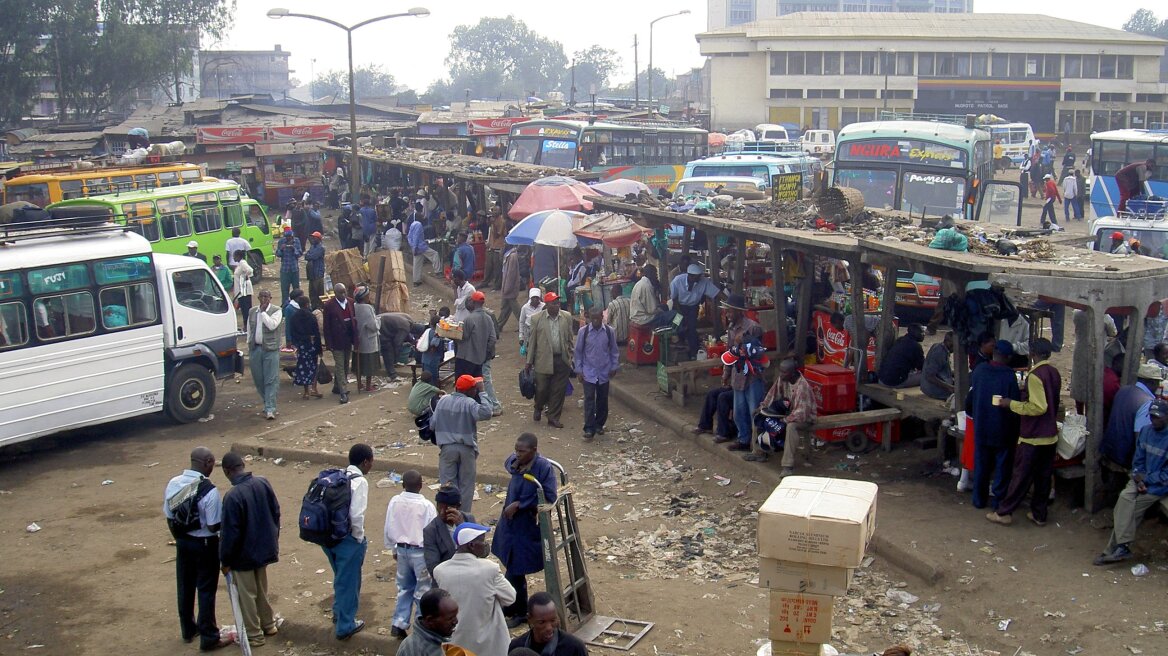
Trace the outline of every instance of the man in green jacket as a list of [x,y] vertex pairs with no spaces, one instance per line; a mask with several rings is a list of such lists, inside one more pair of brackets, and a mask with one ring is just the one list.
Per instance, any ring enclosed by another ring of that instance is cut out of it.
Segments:
[[575,327],[572,317],[560,311],[559,296],[553,292],[547,292],[544,297],[545,309],[532,317],[527,353],[526,371],[534,370],[536,387],[534,403],[533,421],[539,422],[546,405],[548,425],[555,428],[564,428],[560,420],[564,404],[569,377],[572,371]]

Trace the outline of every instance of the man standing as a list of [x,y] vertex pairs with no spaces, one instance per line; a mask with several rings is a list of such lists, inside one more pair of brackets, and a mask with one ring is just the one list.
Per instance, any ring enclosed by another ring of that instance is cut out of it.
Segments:
[[453,252],[452,271],[456,269],[462,271],[466,280],[473,278],[475,270],[475,256],[473,248],[467,241],[467,232],[459,232],[456,237],[456,246]]
[[424,559],[423,530],[437,515],[434,505],[420,494],[423,482],[420,473],[414,470],[408,470],[402,474],[403,492],[391,498],[387,507],[384,531],[384,548],[393,552],[396,565],[396,582],[397,592],[396,603],[392,619],[391,636],[400,639],[405,638],[410,625],[414,606],[431,587],[431,578]]
[[587,656],[588,652],[584,642],[575,636],[560,629],[560,623],[556,605],[550,594],[541,591],[531,596],[526,620],[530,628],[528,632],[512,639],[509,646],[509,654],[520,648],[527,648],[538,654],[545,654],[549,656]]
[[322,243],[322,233],[314,230],[309,237],[309,245],[304,257],[306,264],[306,274],[308,281],[309,302],[313,310],[321,308],[323,304],[325,268],[325,249]]
[[347,381],[353,349],[358,340],[358,335],[354,303],[348,298],[346,286],[338,282],[334,287],[334,298],[325,303],[323,310],[323,319],[325,348],[332,352],[334,363],[334,381],[332,393],[340,395],[340,403],[348,403],[348,394]]
[[513,247],[504,254],[501,261],[500,312],[497,328],[500,334],[512,315],[519,319],[520,310],[517,300],[520,289],[519,262],[520,255],[526,247]]
[[925,336],[923,328],[918,324],[908,325],[906,334],[895,341],[880,363],[878,369],[878,379],[881,385],[896,388],[907,388],[919,386],[921,379],[921,371],[924,364],[924,352],[921,346]]
[[699,348],[698,332],[697,328],[699,309],[706,300],[714,299],[722,292],[713,282],[704,276],[704,270],[700,264],[689,264],[685,271],[674,277],[670,283],[670,296],[674,303],[674,307],[682,316],[683,320],[679,337],[685,340],[688,349],[689,359],[695,359]]
[[463,322],[463,336],[458,345],[454,366],[454,372],[457,377],[466,374],[474,377],[482,376],[484,363],[494,358],[497,338],[495,320],[484,310],[485,296],[482,291],[473,291],[466,302],[468,313]]
[[266,637],[277,635],[276,621],[268,599],[267,566],[279,560],[280,509],[278,500],[269,482],[246,471],[243,458],[235,452],[228,452],[222,459],[223,472],[234,486],[224,495],[220,550],[220,558],[223,574],[232,577],[238,588],[240,611],[251,647],[263,646]]
[[187,244],[187,251],[184,255],[198,259],[206,263],[207,260],[205,255],[201,254],[198,250],[199,246],[198,242],[194,240],[190,240]]
[[413,632],[400,643],[396,652],[397,656],[444,656],[442,645],[449,642],[458,623],[459,605],[448,592],[440,588],[430,588],[419,600],[419,616]]
[[487,559],[490,549],[485,538],[490,529],[479,524],[464,523],[455,528],[453,539],[458,549],[453,557],[435,568],[435,581],[441,589],[447,590],[458,604],[459,620],[450,641],[476,654],[488,655],[505,654],[509,643],[509,634],[502,607],[515,601],[515,590],[505,578],[498,564]]
[[241,238],[241,230],[239,226],[232,228],[232,237],[228,239],[225,244],[225,248],[228,264],[234,264],[236,261],[235,253],[242,251],[246,254],[250,250],[251,246],[247,239]]
[[494,290],[500,290],[502,285],[501,270],[504,256],[505,238],[507,231],[506,221],[499,205],[491,206],[486,246],[487,250],[487,258],[485,266],[483,286],[492,285]]
[[435,433],[435,441],[440,450],[439,463],[439,476],[441,484],[453,484],[463,491],[463,502],[468,513],[471,509],[476,481],[477,458],[479,450],[477,439],[477,421],[491,419],[492,409],[488,401],[482,397],[482,379],[467,375],[460,375],[455,382],[455,392],[441,397],[436,404],[430,422],[430,427]]
[[455,298],[454,303],[454,312],[452,318],[454,321],[461,322],[465,321],[470,312],[467,303],[476,289],[468,280],[467,276],[462,269],[457,268],[453,268],[451,272],[451,283]]
[[533,421],[539,422],[545,405],[547,409],[547,424],[555,428],[563,428],[560,418],[563,408],[569,376],[572,370],[572,319],[560,310],[559,296],[553,292],[547,292],[544,297],[545,308],[531,318],[530,339],[527,344],[526,369],[535,373],[536,392],[534,402]]
[[583,435],[585,440],[591,440],[597,434],[603,434],[608,412],[609,381],[619,370],[620,349],[613,328],[603,324],[603,309],[595,304],[589,311],[589,322],[579,329],[576,341],[574,359],[576,372],[584,387],[584,422]]
[[537,287],[531,287],[528,291],[528,302],[521,307],[518,317],[518,327],[520,350],[521,355],[526,355],[526,345],[530,338],[531,319],[534,315],[543,310],[543,303],[541,299],[542,291]]
[[367,256],[375,250],[375,238],[377,235],[377,216],[375,208],[372,205],[372,200],[368,194],[362,194],[360,197],[360,206],[358,210],[359,220],[361,226],[364,254]]
[[1064,218],[1069,223],[1076,215],[1075,203],[1078,195],[1077,179],[1072,171],[1068,171],[1062,181],[1062,190],[1064,209]]
[[1143,195],[1145,181],[1149,180],[1154,173],[1157,165],[1154,159],[1150,158],[1145,161],[1128,164],[1118,170],[1115,175],[1115,179],[1120,195],[1117,211],[1121,212],[1125,211],[1129,199]]
[[1008,525],[1012,523],[1012,513],[1020,504],[1032,485],[1034,489],[1027,518],[1040,527],[1046,524],[1051,482],[1058,438],[1057,422],[1061,377],[1060,373],[1049,361],[1053,348],[1051,341],[1039,337],[1030,344],[1029,353],[1033,364],[1027,376],[1020,400],[1000,399],[997,405],[1021,416],[1019,431],[1019,441],[1015,449],[1012,476],[1006,496],[1001,500],[997,509],[986,514],[990,522]]
[[271,292],[262,289],[259,293],[259,305],[250,309],[246,329],[249,348],[249,364],[254,384],[262,399],[264,415],[267,420],[274,420],[276,415],[276,401],[279,384],[279,327],[283,318],[282,311],[271,302]]
[[[190,467],[170,480],[165,488],[163,510],[176,541],[177,552],[176,560],[178,613],[182,640],[189,643],[199,636],[201,649],[207,651],[229,646],[233,641],[221,639],[215,616],[215,601],[219,575],[219,532],[222,513],[222,506],[219,492],[207,477],[214,471],[215,457],[209,449],[199,446],[190,453]],[[198,615],[196,621],[195,608],[196,591],[198,600]]]
[[473,515],[461,511],[461,493],[458,487],[449,483],[441,486],[435,495],[437,515],[423,530],[423,543],[426,566],[431,576],[438,565],[450,559],[456,551],[456,546],[453,541],[453,531],[460,523],[476,521]]
[[1057,186],[1054,181],[1053,177],[1050,173],[1046,173],[1043,177],[1043,189],[1044,203],[1040,220],[1040,224],[1046,228],[1053,224],[1057,226],[1057,217],[1055,209],[1055,203],[1062,200]]
[[933,399],[946,400],[954,391],[952,366],[950,359],[954,346],[954,340],[953,331],[946,333],[942,341],[932,346],[925,357],[920,379],[920,388],[923,394]]
[[[966,398],[966,411],[974,422],[974,484],[972,504],[976,509],[983,509],[988,505],[995,511],[1005,499],[1011,475],[1011,462],[1018,435],[1018,423],[1015,415],[997,405],[995,397],[1018,401],[1020,394],[1014,372],[1008,363],[1014,352],[1012,344],[1005,340],[998,340],[995,345],[991,362],[977,367],[971,377],[971,389]],[[993,500],[987,499],[992,492]]]
[[418,287],[421,283],[425,261],[429,261],[434,275],[441,275],[442,269],[439,254],[433,249],[429,247],[425,237],[425,228],[422,220],[414,220],[409,226],[407,233],[407,242],[413,255],[412,270],[413,285]]
[[1168,512],[1168,401],[1155,400],[1149,410],[1150,424],[1141,430],[1136,442],[1134,458],[1128,483],[1118,498],[1113,512],[1114,526],[1106,550],[1093,561],[1098,566],[1120,562],[1131,557],[1130,543],[1134,540],[1136,531],[1146,511],[1158,503],[1164,512]]
[[[730,386],[734,392],[734,418],[738,439],[728,446],[729,451],[751,451],[750,439],[753,434],[753,423],[752,414],[759,406],[766,390],[761,371],[756,371],[751,367],[738,364],[723,366],[722,386]],[[749,343],[759,344],[762,333],[761,326],[745,316],[745,297],[740,294],[730,294],[722,304],[726,311],[728,348],[742,348]],[[732,442],[731,437],[715,437],[714,443]]]
[[364,443],[357,443],[350,448],[348,456],[349,463],[346,472],[350,479],[349,534],[337,545],[330,547],[322,546],[333,573],[334,602],[332,608],[335,625],[335,635],[338,640],[346,640],[363,629],[366,622],[356,619],[361,585],[361,571],[368,544],[365,534],[364,522],[368,503],[368,483],[365,477],[371,470],[374,458],[372,448]]
[[392,380],[397,378],[396,366],[399,355],[407,340],[413,341],[420,336],[424,327],[414,322],[410,314],[400,312],[388,312],[377,315],[379,323],[379,345],[383,364],[388,378]]
[[216,277],[226,291],[230,293],[233,287],[233,271],[222,262],[222,256],[215,254],[213,257],[213,262],[211,268]]
[[276,255],[281,259],[280,274],[281,307],[287,304],[291,289],[299,289],[299,260],[302,254],[300,242],[295,237],[291,228],[285,227],[283,236],[276,246]]
[[[550,461],[538,454],[538,439],[533,433],[523,433],[516,440],[514,451],[504,462],[504,468],[511,476],[502,513],[496,528],[496,535],[491,551],[505,567],[506,579],[516,591],[514,603],[504,608],[508,628],[519,626],[528,612],[527,603],[528,599],[526,575],[543,571],[544,565],[538,516],[539,495],[537,490],[542,486],[547,504],[555,501],[558,489],[556,471]],[[528,474],[539,481],[539,485],[524,479]]]
[[[759,412],[772,414],[776,408],[781,408],[786,412],[779,412],[784,416],[786,425],[781,476],[792,475],[795,464],[796,452],[799,448],[802,437],[809,432],[816,418],[817,410],[814,394],[806,378],[800,374],[796,361],[792,358],[785,358],[779,365],[778,374],[774,383],[760,404]],[[752,449],[751,453],[743,455],[745,460],[754,461],[765,461],[769,458],[766,452]]]

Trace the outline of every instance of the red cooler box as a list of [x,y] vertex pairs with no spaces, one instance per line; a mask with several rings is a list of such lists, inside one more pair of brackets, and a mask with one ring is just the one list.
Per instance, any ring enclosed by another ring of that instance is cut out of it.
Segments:
[[857,409],[855,371],[833,364],[806,365],[803,374],[810,384],[816,399],[817,414],[826,415],[853,412]]
[[656,364],[659,359],[659,340],[654,338],[653,329],[648,326],[629,322],[628,327],[629,338],[627,343],[626,360],[630,363],[637,365]]

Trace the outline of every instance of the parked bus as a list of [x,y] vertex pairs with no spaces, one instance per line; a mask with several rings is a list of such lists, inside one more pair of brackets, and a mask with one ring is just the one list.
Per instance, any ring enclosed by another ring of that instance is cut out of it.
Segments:
[[1008,158],[1014,166],[1020,165],[1023,160],[1029,157],[1031,148],[1035,142],[1035,136],[1030,123],[1009,123],[1004,122],[980,125],[978,126],[989,130],[993,144],[1002,144],[1002,156]]
[[672,191],[686,163],[708,153],[707,131],[678,123],[657,121],[626,121],[532,120],[511,126],[506,160],[546,166],[600,172],[602,181],[621,178],[638,180],[655,190],[663,186]]
[[743,148],[739,150],[730,150],[719,155],[713,155],[686,163],[683,178],[732,178],[747,177],[761,180],[764,189],[770,190],[772,175],[801,172],[805,195],[810,195],[823,174],[823,163],[819,158],[804,153],[798,143],[745,142],[740,146],[727,144],[729,148]]
[[273,235],[266,213],[258,202],[246,196],[236,182],[220,180],[62,201],[51,205],[52,209],[72,207],[100,207],[109,211],[115,222],[127,226],[147,239],[157,253],[183,254],[187,252],[187,243],[192,240],[199,242],[199,250],[210,262],[213,255],[220,254],[228,264],[225,245],[235,227],[241,228],[241,237],[252,243],[248,258],[258,278],[262,275],[262,265],[274,262]]
[[129,167],[101,168],[52,173],[35,173],[19,176],[3,182],[3,203],[25,201],[41,207],[64,200],[135,190],[144,190],[200,182],[204,180],[203,170],[197,165],[186,162],[144,167]]
[[993,178],[990,134],[982,129],[940,122],[909,120],[888,120],[850,124],[839,131],[834,160],[834,185],[855,188],[863,192],[866,206],[939,216],[949,214],[957,218],[974,219],[979,185]]
[[1146,183],[1144,191],[1146,196],[1168,197],[1168,128],[1152,129],[1125,129],[1094,133],[1091,137],[1092,145],[1091,164],[1093,179],[1090,189],[1090,203],[1094,218],[1114,217],[1118,214],[1119,192],[1115,179],[1116,172],[1125,165],[1153,158],[1159,163],[1153,178]]
[[63,431],[161,411],[180,423],[192,422],[210,414],[216,398],[216,379],[226,379],[242,368],[236,344],[236,318],[229,297],[207,265],[198,259],[152,252],[150,242],[127,228],[108,222],[113,216],[98,209],[52,211],[61,221],[0,225],[0,346],[0,446]]

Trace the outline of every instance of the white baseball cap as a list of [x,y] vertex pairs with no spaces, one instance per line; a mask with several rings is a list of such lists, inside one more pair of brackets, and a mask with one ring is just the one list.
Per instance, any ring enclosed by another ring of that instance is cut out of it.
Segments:
[[193,240],[192,240],[187,243],[187,247],[190,248],[197,248],[199,245],[197,241]]
[[489,532],[490,528],[486,526],[469,522],[465,522],[458,525],[454,531],[453,538],[456,546],[460,547],[470,543],[479,537]]
[[529,289],[528,298],[537,298],[542,296],[542,291],[537,287],[533,287]]

